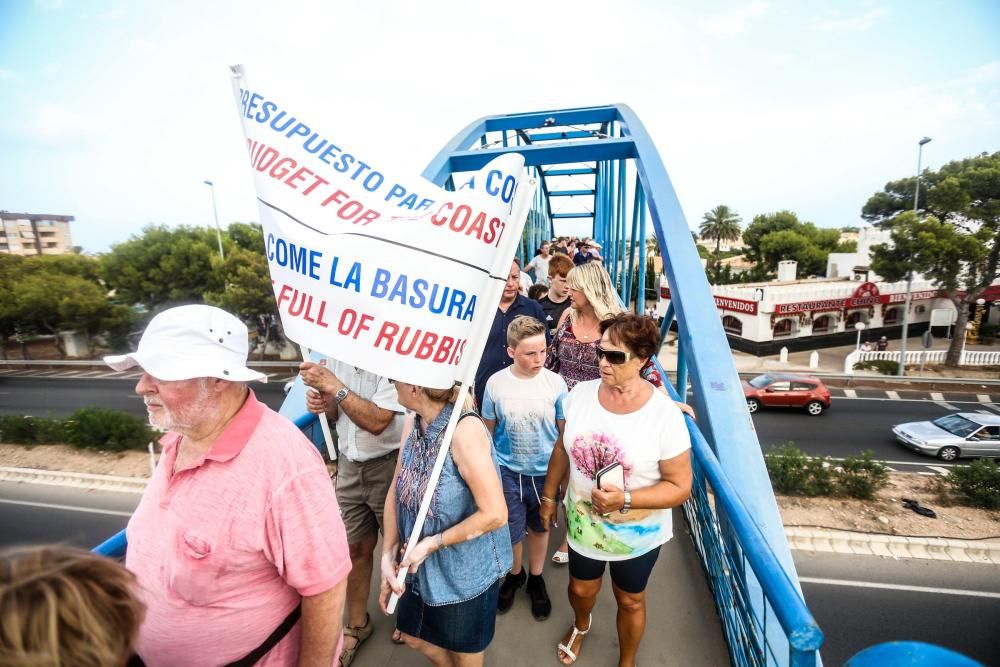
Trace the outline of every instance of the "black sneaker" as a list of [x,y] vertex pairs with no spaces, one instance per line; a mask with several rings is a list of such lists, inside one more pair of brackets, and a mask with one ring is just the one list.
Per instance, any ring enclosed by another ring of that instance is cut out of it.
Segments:
[[542,575],[532,575],[528,578],[526,590],[531,600],[531,611],[534,618],[539,621],[547,619],[551,612],[552,607]]
[[523,569],[520,573],[516,575],[508,573],[500,587],[497,605],[497,610],[499,614],[506,613],[512,606],[515,594],[518,589],[525,584],[527,577],[526,573]]

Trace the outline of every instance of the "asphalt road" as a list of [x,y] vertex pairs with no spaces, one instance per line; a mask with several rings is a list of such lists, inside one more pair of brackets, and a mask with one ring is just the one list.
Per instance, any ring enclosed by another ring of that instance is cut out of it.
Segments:
[[793,553],[807,604],[826,636],[822,656],[826,665],[840,665],[863,648],[889,641],[919,641],[939,645],[969,656],[987,665],[1000,665],[1000,643],[995,635],[1000,623],[1000,566],[911,559],[888,559],[879,557],[797,552]]
[[[948,403],[925,400],[902,400],[883,398],[852,398],[836,397],[830,410],[816,418],[798,410],[762,408],[753,418],[762,449],[766,452],[773,446],[791,442],[807,453],[841,458],[871,449],[877,459],[893,462],[889,466],[901,471],[924,471],[951,465],[911,451],[895,441],[890,429],[896,423],[934,419],[954,411],[980,411],[997,414],[1000,410],[995,404],[960,401],[951,396]],[[0,377],[0,414],[24,414],[63,417],[82,407],[96,406],[124,411],[144,417],[146,413],[141,400],[134,393],[135,379],[106,379],[51,377]],[[283,377],[277,377],[267,384],[253,384],[259,399],[277,410],[283,399]]]
[[[67,417],[75,410],[86,407],[96,407],[124,411],[142,417],[147,415],[142,399],[133,392],[138,379],[97,379],[53,377],[0,377],[0,414],[32,415],[38,417]],[[284,397],[283,382],[273,381],[265,384],[255,383],[251,386],[260,400],[277,411]]]
[[[775,446],[790,442],[808,454],[819,456],[824,455],[838,458],[858,454],[867,449],[873,450],[875,458],[880,460],[946,467],[950,465],[934,458],[913,452],[897,442],[891,432],[891,426],[904,422],[930,420],[956,411],[983,412],[995,415],[999,413],[988,404],[951,401],[946,405],[932,401],[916,401],[885,399],[859,399],[835,398],[831,409],[818,416],[810,416],[803,411],[786,409],[762,409],[752,417],[764,452]],[[896,469],[902,471],[912,471],[899,464]],[[968,460],[962,460],[958,463],[968,464]]]
[[90,491],[63,487],[5,482],[0,482],[0,547],[28,544],[64,543],[85,548],[91,548],[125,527],[129,517],[140,499],[140,494]]

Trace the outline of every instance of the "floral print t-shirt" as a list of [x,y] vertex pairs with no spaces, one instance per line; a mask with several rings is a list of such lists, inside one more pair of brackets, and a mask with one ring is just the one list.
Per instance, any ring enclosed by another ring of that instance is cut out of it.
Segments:
[[568,520],[567,535],[573,550],[589,558],[606,561],[626,560],[640,556],[668,541],[672,536],[672,515],[670,509],[659,510],[633,509],[625,514],[614,512],[606,517],[592,509],[591,498],[596,472],[616,461],[623,464],[626,490],[633,491],[654,485],[661,480],[659,461],[673,458],[690,449],[690,440],[682,413],[673,401],[660,391],[653,391],[645,405],[630,414],[613,414],[600,405],[598,395],[601,379],[577,383],[564,400],[565,430],[563,443],[570,461],[570,479],[565,501]]

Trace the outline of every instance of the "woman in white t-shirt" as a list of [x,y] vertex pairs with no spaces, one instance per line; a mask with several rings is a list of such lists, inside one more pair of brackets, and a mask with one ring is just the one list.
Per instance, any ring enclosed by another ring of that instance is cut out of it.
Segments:
[[[540,516],[546,527],[555,515],[557,489],[567,470],[571,473],[565,502],[569,545],[569,600],[575,615],[574,624],[557,649],[562,664],[573,664],[590,625],[590,619],[608,561],[618,607],[620,665],[633,665],[645,624],[645,588],[662,544],[672,538],[671,509],[683,503],[690,495],[692,476],[689,453],[690,441],[682,413],[675,403],[642,377],[639,371],[657,350],[660,332],[652,319],[623,312],[601,322],[601,338],[598,348],[600,379],[578,383],[564,400],[565,429],[550,458]],[[597,472],[613,464],[621,464],[619,479],[624,478],[624,488],[605,482],[599,489],[595,481]]]

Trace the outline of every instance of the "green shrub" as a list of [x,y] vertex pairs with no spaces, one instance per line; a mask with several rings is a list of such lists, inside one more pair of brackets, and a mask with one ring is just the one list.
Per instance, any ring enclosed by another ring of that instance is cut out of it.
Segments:
[[790,495],[804,495],[809,475],[806,469],[807,456],[790,442],[773,448],[765,456],[765,461],[768,473],[775,491],[779,493]]
[[36,432],[36,426],[33,418],[22,416],[0,416],[0,441],[7,443],[18,444],[36,444],[35,434]]
[[946,483],[963,504],[990,509],[1000,509],[1000,466],[988,459],[978,459],[971,464],[953,467],[946,479]]
[[66,441],[75,447],[107,451],[121,451],[129,449],[145,449],[149,441],[156,439],[155,435],[144,420],[123,412],[93,408],[86,408],[75,411],[65,423]]
[[765,456],[766,466],[774,489],[781,494],[810,496],[831,495],[835,487],[832,468],[828,457],[820,457],[810,458],[790,442],[774,448]]
[[808,476],[803,492],[807,496],[824,496],[833,495],[835,491],[834,469],[830,461],[829,457],[815,457],[807,460],[805,470]]
[[31,445],[60,443],[65,441],[65,433],[60,421],[53,419],[38,418],[27,416],[12,415],[10,416],[0,416],[0,442]]
[[866,450],[859,456],[852,456],[845,458],[836,472],[836,482],[838,494],[859,499],[871,499],[875,497],[876,492],[888,484],[888,468],[882,462],[873,460],[873,454],[872,450]]
[[869,360],[867,361],[858,362],[853,365],[854,370],[868,370],[875,371],[884,375],[896,375],[898,372],[898,362],[890,360]]

